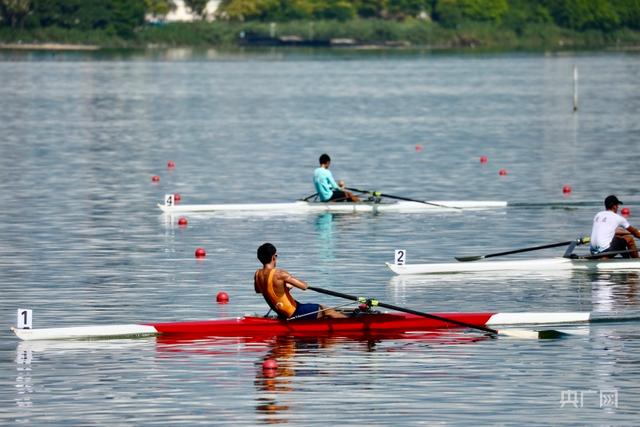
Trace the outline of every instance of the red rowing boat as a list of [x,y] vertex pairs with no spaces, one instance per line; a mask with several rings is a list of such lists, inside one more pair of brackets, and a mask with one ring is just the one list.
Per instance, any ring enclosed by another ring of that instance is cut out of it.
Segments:
[[381,313],[374,312],[341,319],[324,318],[316,320],[301,320],[287,321],[274,318],[254,317],[243,317],[179,322],[87,326],[39,329],[24,329],[12,328],[13,332],[22,340],[115,338],[137,336],[196,337],[215,337],[288,336],[376,334],[426,331],[440,329],[465,328],[450,321],[456,321],[471,327],[484,327],[498,325],[530,325],[589,322],[592,314],[582,312],[566,313],[432,313],[437,319],[411,314]]

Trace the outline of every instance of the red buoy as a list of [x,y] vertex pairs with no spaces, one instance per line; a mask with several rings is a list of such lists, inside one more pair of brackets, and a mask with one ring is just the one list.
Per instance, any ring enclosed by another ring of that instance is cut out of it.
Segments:
[[178,220],[178,225],[182,227],[186,227],[188,223],[187,219],[184,217],[180,217]]
[[174,196],[174,202],[176,203],[180,202],[181,198],[181,195],[179,193],[175,193]]
[[480,157],[480,163],[483,164],[487,164],[488,162],[488,157],[484,155]]
[[568,194],[572,192],[572,187],[569,185],[564,185],[562,189],[562,191],[564,194]]
[[273,370],[278,368],[278,364],[276,360],[274,359],[268,359],[263,362],[263,370]]
[[631,216],[631,212],[630,208],[626,207],[625,207],[621,209],[621,215],[625,217]]
[[506,176],[507,174],[507,170],[505,169],[500,169],[499,171],[499,175],[502,176]]
[[156,175],[154,175],[154,177],[153,175],[151,179],[152,181],[153,182],[158,182],[160,181],[160,177]]
[[421,144],[416,144],[415,147],[416,152],[418,152],[422,151],[423,148]]
[[229,297],[227,293],[223,291],[222,291],[218,293],[216,297],[216,301],[220,304],[227,304],[229,301]]
[[170,169],[174,169],[176,166],[174,161],[170,160],[169,160],[167,164],[167,168]]
[[203,248],[200,247],[195,250],[195,257],[198,258],[202,258],[206,257],[206,252],[204,248]]

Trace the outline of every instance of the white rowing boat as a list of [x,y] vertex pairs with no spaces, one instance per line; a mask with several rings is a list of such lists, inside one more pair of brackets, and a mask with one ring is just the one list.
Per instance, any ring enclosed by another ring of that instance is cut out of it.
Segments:
[[601,259],[569,258],[557,257],[555,258],[529,259],[501,261],[487,261],[444,263],[430,263],[397,265],[389,263],[385,263],[395,274],[402,275],[436,274],[455,273],[469,273],[499,271],[565,271],[569,270],[584,271],[640,271],[640,259],[627,259],[617,258],[605,260]]
[[177,204],[173,203],[157,204],[164,213],[173,214],[207,212],[245,212],[268,213],[316,213],[329,212],[344,213],[369,212],[426,213],[456,212],[461,210],[478,210],[506,208],[507,201],[429,201],[425,203],[405,201],[375,202],[324,202],[297,201],[286,203],[249,203],[227,204]]

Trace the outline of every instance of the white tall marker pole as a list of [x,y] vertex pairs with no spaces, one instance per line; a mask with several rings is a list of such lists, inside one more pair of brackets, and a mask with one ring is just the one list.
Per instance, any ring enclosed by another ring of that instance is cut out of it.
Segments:
[[575,113],[578,109],[578,69],[576,65],[574,65],[573,70],[573,110]]

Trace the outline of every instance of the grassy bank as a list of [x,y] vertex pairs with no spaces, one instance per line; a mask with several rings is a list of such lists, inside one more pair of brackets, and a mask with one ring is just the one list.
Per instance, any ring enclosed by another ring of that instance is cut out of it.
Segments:
[[470,23],[451,29],[430,22],[412,21],[353,20],[346,22],[325,21],[280,23],[274,26],[267,23],[252,22],[242,23],[214,22],[178,23],[161,26],[150,26],[138,29],[131,39],[123,39],[112,33],[101,31],[86,32],[56,28],[11,31],[7,28],[0,29],[0,43],[56,43],[96,45],[107,48],[142,48],[152,46],[232,47],[246,44],[250,40],[275,40],[279,37],[292,36],[305,41],[315,41],[335,39],[352,39],[357,45],[408,46],[435,49],[537,49],[552,50],[578,48],[600,48],[613,47],[624,48],[640,46],[640,32],[628,30],[609,32],[596,31],[578,32],[561,28],[551,24],[525,26],[517,31],[488,24]]

